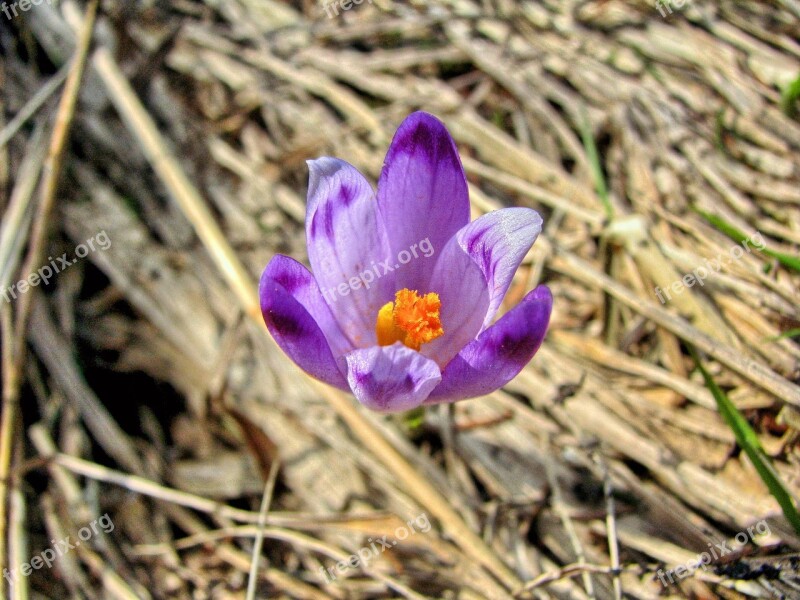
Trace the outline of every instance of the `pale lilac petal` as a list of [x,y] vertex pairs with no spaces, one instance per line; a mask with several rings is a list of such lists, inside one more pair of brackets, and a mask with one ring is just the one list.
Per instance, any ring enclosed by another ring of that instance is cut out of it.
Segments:
[[[431,247],[433,253],[438,254],[453,235],[469,221],[469,201],[466,179],[454,141],[441,121],[426,112],[415,112],[405,119],[396,132],[386,157],[378,185],[378,204],[385,222],[392,252],[393,263],[398,265],[396,276],[398,288],[418,289],[427,285],[436,261],[425,257],[418,251],[415,258],[413,249],[422,243]],[[396,258],[404,251],[413,255],[404,266]]]
[[376,344],[375,323],[380,306],[393,299],[395,289],[393,272],[385,272],[381,264],[391,257],[383,223],[379,215],[373,190],[367,181],[354,167],[343,161],[331,158],[322,158],[309,162],[310,174],[306,227],[309,261],[324,298],[345,335],[353,346],[364,347]]
[[[277,344],[298,366],[310,375],[340,389],[347,390],[348,386],[344,376],[345,368],[344,360],[339,354],[339,359],[335,358],[328,339],[337,344],[344,340],[342,334],[336,330],[336,326],[320,297],[313,279],[306,269],[288,257],[277,255],[270,261],[261,277],[259,291],[262,314],[267,327]],[[312,313],[320,318],[319,324]]]
[[441,318],[445,335],[422,347],[421,352],[443,367],[468,343],[475,339],[479,333],[491,324],[517,268],[541,230],[541,217],[534,210],[523,208],[506,208],[489,213],[462,227],[439,254],[429,285],[419,293],[436,292],[441,298]]
[[377,346],[356,350],[347,355],[346,360],[348,369],[347,380],[353,393],[362,404],[373,410],[381,412],[396,412],[412,409],[422,404],[441,379],[441,373],[435,362],[404,346],[398,342],[390,346]]
[[489,307],[483,323],[483,330],[490,325],[500,306],[517,269],[541,231],[542,219],[536,211],[526,208],[507,208],[491,212],[478,218],[456,234],[462,246],[480,268],[488,284],[490,298]]
[[494,324],[480,334],[478,338],[465,347],[447,366],[442,373],[442,381],[430,395],[426,404],[465,399],[488,394],[512,380],[530,360],[539,348],[545,336],[549,322],[552,306],[552,296],[547,286],[539,286],[528,294],[520,303],[504,315]]
[[440,318],[444,335],[422,346],[420,353],[434,360],[443,368],[466,344],[475,339],[480,330],[489,306],[490,299],[487,284],[480,268],[459,242],[458,236],[454,236],[446,245],[439,256],[429,286],[419,291],[421,294],[433,292],[438,294],[441,302]]

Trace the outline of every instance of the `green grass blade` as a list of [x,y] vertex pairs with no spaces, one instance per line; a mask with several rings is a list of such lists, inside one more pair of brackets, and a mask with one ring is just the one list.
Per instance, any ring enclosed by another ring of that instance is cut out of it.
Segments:
[[788,116],[793,118],[796,113],[796,103],[799,98],[800,100],[800,74],[796,79],[786,86],[782,92],[781,99],[781,110]]
[[418,432],[424,424],[425,420],[426,406],[421,406],[402,413],[401,418],[403,426],[412,434]]
[[761,251],[775,259],[785,266],[794,270],[800,272],[800,258],[782,253],[781,253],[765,249]]
[[[694,210],[710,223],[710,224],[729,237],[740,243],[740,244],[749,239],[744,233],[734,226],[726,222],[719,216],[694,208]],[[776,260],[785,266],[794,270],[800,272],[800,257],[790,255],[765,248],[756,248],[755,249],[764,254]]]
[[729,237],[740,243],[747,239],[747,236],[737,228],[720,217],[714,214],[707,212],[695,207],[694,210],[714,227]]
[[800,514],[793,498],[784,485],[761,445],[756,434],[748,422],[704,368],[694,348],[689,346],[689,350],[697,367],[703,376],[706,385],[714,397],[721,415],[733,432],[740,447],[744,450],[767,487],[780,506],[788,522],[792,525],[796,532],[800,535]]
[[614,214],[613,207],[610,201],[607,185],[600,162],[599,154],[591,130],[587,115],[585,111],[582,111],[581,134],[583,144],[592,172],[596,192],[602,203],[605,210],[606,215],[609,220],[613,220]]
[[783,339],[792,338],[800,335],[800,328],[794,328],[781,333],[777,335],[768,337],[763,340],[763,342],[768,343],[776,342]]

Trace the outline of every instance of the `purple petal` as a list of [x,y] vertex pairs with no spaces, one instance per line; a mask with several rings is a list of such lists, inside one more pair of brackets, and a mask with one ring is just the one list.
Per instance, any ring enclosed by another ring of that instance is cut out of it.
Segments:
[[[426,112],[415,112],[406,118],[397,130],[387,153],[378,185],[378,204],[389,235],[393,261],[403,251],[410,252],[422,242],[430,245],[432,252],[439,253],[451,237],[470,220],[469,201],[466,179],[454,141],[441,121]],[[424,257],[421,253],[414,253],[415,258],[398,269],[396,273],[398,288],[419,289],[427,284],[434,267],[434,261]]]
[[489,213],[475,220],[457,234],[462,246],[480,268],[488,284],[490,298],[489,307],[483,323],[483,329],[489,326],[498,310],[517,269],[541,231],[542,219],[536,211],[526,208],[506,208]]
[[[299,367],[312,376],[346,391],[348,386],[343,374],[344,370],[343,359],[337,362],[328,340],[341,345],[344,339],[322,298],[315,281],[307,269],[289,257],[276,255],[267,266],[260,280],[259,291],[262,314],[268,329],[278,345]],[[337,351],[337,356],[343,356]]]
[[375,346],[368,348],[355,350],[346,356],[348,371],[347,380],[356,398],[364,405],[373,410],[383,412],[396,412],[412,409],[423,403],[430,393],[441,382],[441,374],[437,364],[398,342],[390,346]]
[[548,327],[552,306],[552,296],[547,286],[540,286],[527,294],[520,303],[504,315],[494,324],[480,334],[478,338],[464,348],[444,369],[441,383],[430,395],[426,404],[465,399],[488,394],[512,380],[530,360],[541,345]]
[[375,326],[377,315],[381,306],[392,299],[395,291],[393,273],[385,273],[380,263],[390,257],[389,247],[372,188],[363,176],[353,167],[344,161],[326,157],[309,162],[310,174],[306,226],[309,260],[323,296],[342,330],[353,346],[362,347],[376,344]]

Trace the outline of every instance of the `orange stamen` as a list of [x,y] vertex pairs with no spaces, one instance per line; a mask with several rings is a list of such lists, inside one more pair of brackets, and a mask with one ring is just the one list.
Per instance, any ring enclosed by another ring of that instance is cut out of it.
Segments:
[[429,293],[420,297],[417,292],[404,288],[396,293],[394,302],[387,303],[379,311],[376,323],[376,332],[379,345],[384,346],[392,344],[399,341],[408,347],[418,351],[423,343],[428,343],[444,334],[440,319],[440,309],[441,303],[437,293]]

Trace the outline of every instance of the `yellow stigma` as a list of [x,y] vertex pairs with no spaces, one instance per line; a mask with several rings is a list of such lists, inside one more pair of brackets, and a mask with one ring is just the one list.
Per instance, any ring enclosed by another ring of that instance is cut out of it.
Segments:
[[379,345],[384,346],[392,344],[399,341],[408,347],[418,351],[423,343],[427,343],[443,335],[443,331],[440,320],[440,308],[441,304],[438,294],[432,292],[420,297],[416,291],[402,289],[396,293],[394,302],[388,302],[379,311],[376,324],[376,332]]

